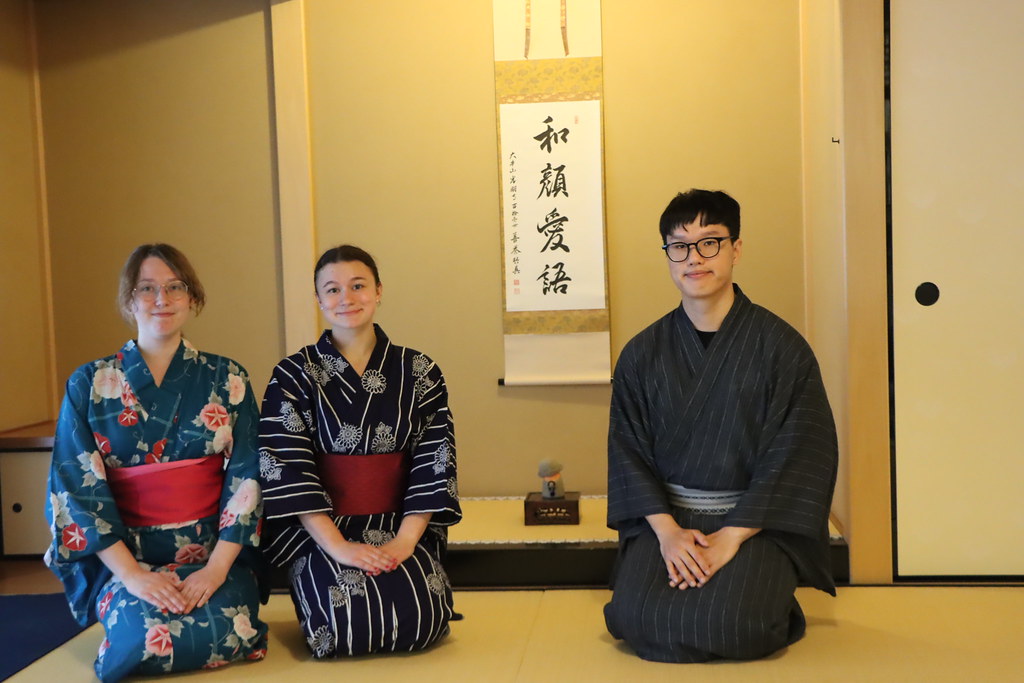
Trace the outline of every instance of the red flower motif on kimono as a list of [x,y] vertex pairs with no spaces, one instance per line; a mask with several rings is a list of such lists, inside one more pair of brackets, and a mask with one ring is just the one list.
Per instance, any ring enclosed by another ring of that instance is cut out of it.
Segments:
[[222,405],[211,402],[206,405],[201,411],[199,416],[203,424],[211,431],[215,431],[220,427],[225,426],[230,424],[230,419],[226,408]]
[[103,597],[100,602],[98,608],[98,614],[100,619],[103,619],[108,611],[112,601],[113,596],[112,592],[107,592]]
[[64,546],[73,551],[82,551],[87,545],[87,540],[81,527],[77,523],[73,523],[62,529],[62,542]]
[[222,667],[227,665],[230,663],[226,660],[222,659],[208,662],[202,666],[202,669],[214,669]]
[[98,658],[102,659],[110,646],[109,640],[105,637],[101,642],[98,649]]
[[161,462],[161,457],[153,453],[147,453],[145,457],[145,464],[153,464]]
[[237,515],[226,508],[222,512],[219,523],[219,529],[223,529],[235,524],[237,519]]
[[139,402],[133,391],[126,384],[122,389],[121,401],[126,408],[134,406],[139,403]]
[[165,438],[158,441],[153,445],[152,452],[155,455],[159,457],[163,455],[167,442],[167,438]]
[[97,447],[101,453],[105,455],[111,453],[111,447],[109,439],[98,432],[93,432]]
[[129,408],[125,408],[119,415],[117,419],[120,425],[127,427],[132,426],[138,423],[138,416],[136,412]]
[[255,533],[258,537],[262,535],[263,524],[264,520],[262,515],[257,522]]
[[264,659],[267,653],[267,648],[254,649],[248,656],[247,654],[247,659],[252,660],[260,660]]
[[177,550],[174,559],[176,563],[187,564],[200,564],[206,561],[208,557],[208,551],[205,546],[198,544],[189,544]]
[[170,655],[173,651],[173,647],[171,637],[167,624],[159,624],[148,629],[145,638],[145,650],[157,656],[165,656]]
[[137,404],[138,400],[127,380],[127,379],[122,373],[121,392],[121,398],[122,404],[126,407],[131,407]]

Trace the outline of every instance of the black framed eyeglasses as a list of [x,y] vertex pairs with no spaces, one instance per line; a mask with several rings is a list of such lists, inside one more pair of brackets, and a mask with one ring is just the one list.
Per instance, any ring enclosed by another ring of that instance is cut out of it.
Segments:
[[730,235],[725,237],[705,237],[693,243],[679,242],[673,242],[662,245],[662,250],[664,250],[669,259],[674,262],[683,262],[687,260],[689,256],[691,247],[695,248],[699,255],[704,258],[709,259],[718,255],[720,251],[722,241],[732,239]]

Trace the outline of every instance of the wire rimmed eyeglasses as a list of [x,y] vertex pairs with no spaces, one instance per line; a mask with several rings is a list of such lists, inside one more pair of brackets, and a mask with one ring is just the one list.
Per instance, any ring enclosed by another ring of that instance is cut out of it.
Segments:
[[722,241],[732,239],[730,235],[723,237],[706,237],[692,243],[680,242],[672,242],[662,245],[662,249],[671,261],[676,262],[683,262],[687,260],[689,256],[691,247],[695,248],[698,254],[704,258],[712,258],[718,255],[720,251]]
[[133,289],[133,295],[140,300],[147,302],[154,302],[162,289],[166,298],[175,301],[180,300],[188,295],[188,286],[185,282],[179,281],[173,281],[162,285],[148,282],[140,283],[137,287]]

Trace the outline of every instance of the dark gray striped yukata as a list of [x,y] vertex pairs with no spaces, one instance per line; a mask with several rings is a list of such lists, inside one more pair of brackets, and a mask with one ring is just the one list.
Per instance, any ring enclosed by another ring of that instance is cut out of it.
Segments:
[[[620,549],[612,601],[604,609],[610,634],[627,642],[642,658],[659,661],[694,662],[718,658],[750,659],[764,656],[802,637],[805,621],[793,594],[799,578],[834,595],[828,555],[828,515],[836,476],[838,451],[834,424],[816,360],[805,340],[779,317],[752,303],[735,284],[736,301],[706,350],[681,306],[647,328],[626,345],[616,366],[609,432],[609,525],[619,531]],[[710,533],[724,526],[759,527],[764,531],[743,543],[735,557],[700,588],[671,589],[657,539],[644,517],[656,513],[670,513],[681,526]],[[671,505],[666,483],[704,491],[741,491],[735,506],[725,510],[693,510]]]

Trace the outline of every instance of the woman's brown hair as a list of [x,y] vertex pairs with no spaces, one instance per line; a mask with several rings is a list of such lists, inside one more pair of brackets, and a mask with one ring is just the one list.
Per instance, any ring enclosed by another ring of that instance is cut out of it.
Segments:
[[182,252],[169,244],[162,243],[142,244],[132,252],[122,268],[119,283],[118,305],[122,316],[130,323],[134,322],[132,307],[134,300],[134,293],[142,263],[149,257],[155,257],[162,260],[188,288],[190,304],[197,315],[205,305],[205,292],[192,265]]

